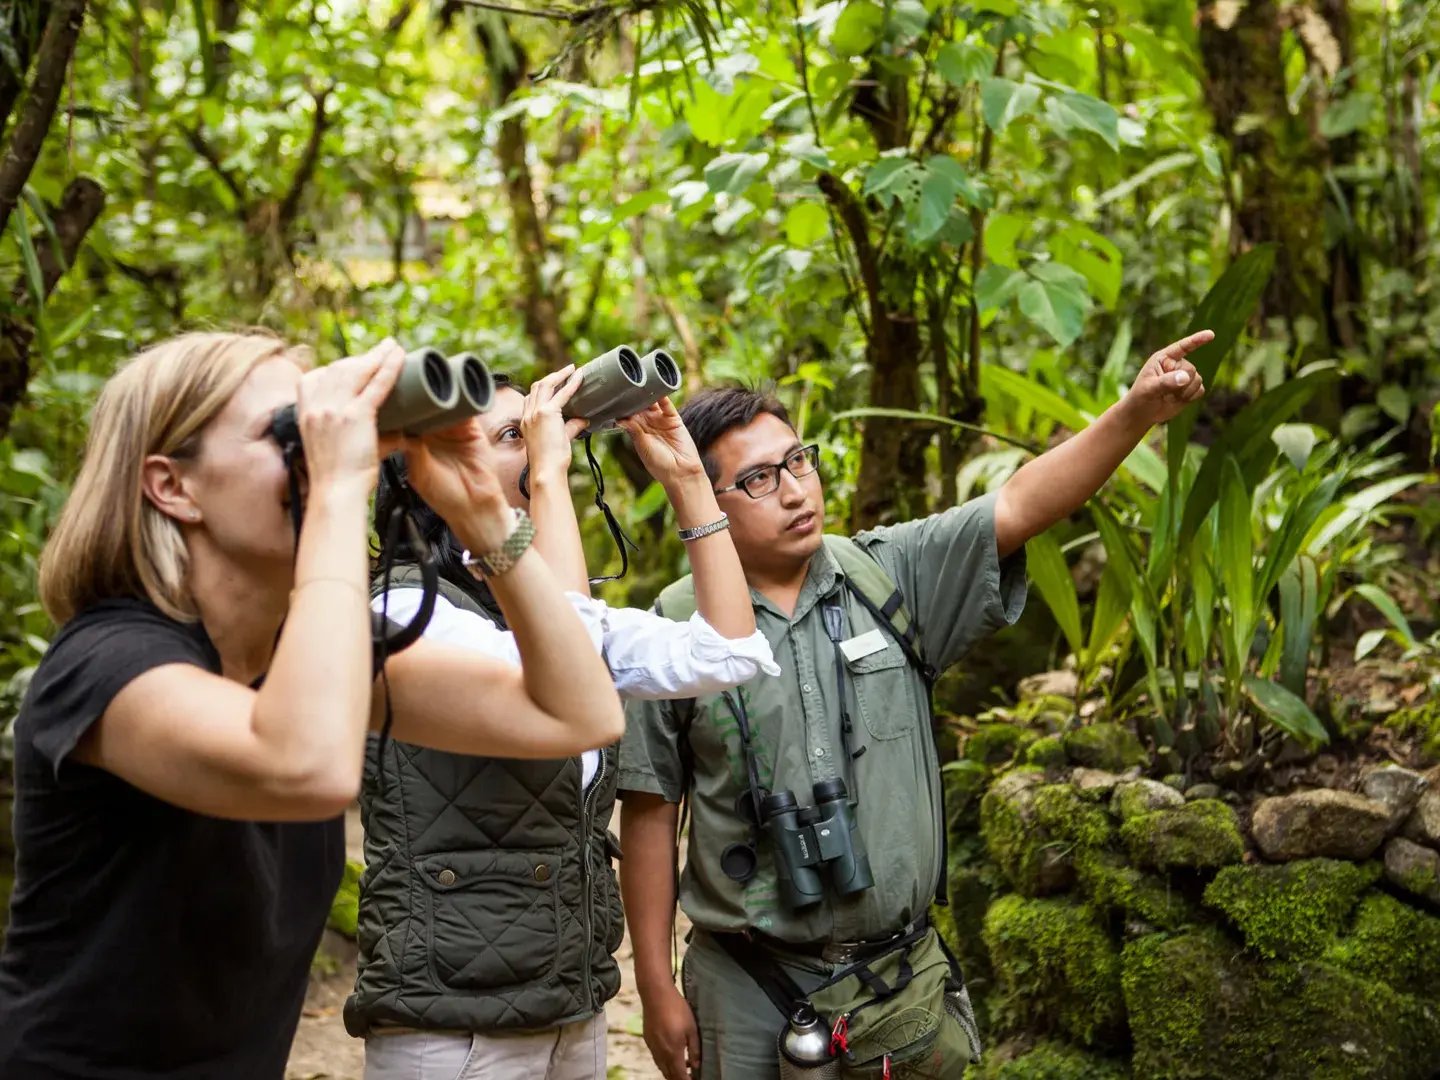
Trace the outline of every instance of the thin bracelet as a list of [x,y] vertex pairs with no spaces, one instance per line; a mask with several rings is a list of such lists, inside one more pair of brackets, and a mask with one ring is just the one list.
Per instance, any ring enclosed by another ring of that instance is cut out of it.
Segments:
[[326,582],[339,583],[350,587],[356,590],[368,606],[370,599],[369,592],[353,581],[344,578],[320,576],[306,579],[305,581],[297,583],[289,593],[292,598],[303,588],[312,584]]
[[722,513],[721,517],[714,522],[688,529],[678,529],[677,534],[682,541],[689,542],[729,529],[730,525],[727,515]]

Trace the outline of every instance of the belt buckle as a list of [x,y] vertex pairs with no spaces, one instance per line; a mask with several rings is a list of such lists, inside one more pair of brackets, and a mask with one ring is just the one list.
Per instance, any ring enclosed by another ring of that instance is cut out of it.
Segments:
[[824,945],[821,952],[822,961],[833,964],[849,964],[855,960],[863,944],[856,942],[831,942]]

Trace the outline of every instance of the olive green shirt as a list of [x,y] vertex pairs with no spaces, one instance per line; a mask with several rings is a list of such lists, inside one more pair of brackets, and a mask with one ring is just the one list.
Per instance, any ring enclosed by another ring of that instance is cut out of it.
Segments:
[[[750,827],[736,812],[736,799],[749,789],[736,719],[722,697],[631,703],[619,758],[619,789],[657,794],[674,803],[683,795],[680,741],[685,722],[694,759],[691,826],[679,902],[693,923],[711,931],[754,929],[792,943],[863,940],[895,931],[927,909],[938,880],[941,850],[939,765],[930,727],[925,683],[890,634],[846,588],[835,560],[823,547],[813,557],[791,618],[753,589],[751,595],[758,623],[783,670],[779,677],[760,676],[738,689],[749,719],[763,788],[793,790],[801,806],[813,804],[813,783],[839,775],[849,784],[876,885],[848,899],[832,896],[801,912],[790,911],[777,894],[772,845],[761,839],[758,873],[745,885],[730,879],[719,868],[722,850],[751,836]],[[990,494],[930,517],[859,534],[853,540],[873,557],[899,587],[918,625],[923,655],[938,671],[956,663],[977,640],[1017,620],[1026,597],[1023,553],[999,562],[994,531],[995,495]],[[838,596],[845,612],[847,640],[878,629],[885,647],[846,663],[846,691],[853,724],[853,780],[843,763],[835,646],[826,631],[822,603]]]

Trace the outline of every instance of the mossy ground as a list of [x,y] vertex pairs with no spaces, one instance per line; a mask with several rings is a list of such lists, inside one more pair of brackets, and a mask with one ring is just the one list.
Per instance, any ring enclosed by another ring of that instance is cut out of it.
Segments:
[[1122,912],[1129,920],[1137,920],[1161,930],[1175,930],[1203,921],[1203,913],[1171,881],[1130,866],[1123,857],[1113,852],[1089,851],[1077,858],[1076,866],[1080,887],[1098,908]]
[[1042,1041],[1028,1051],[1005,1060],[988,1061],[964,1074],[966,1080],[1125,1080],[1130,1074],[1122,1063],[1094,1055],[1062,1043]]
[[1440,1001],[1440,918],[1409,906],[1386,893],[1372,892],[1361,900],[1356,910],[1351,933],[1329,947],[1325,955],[1327,961],[1364,977],[1381,981],[1396,990]]
[[1080,797],[1069,784],[1042,785],[1013,798],[991,792],[982,800],[981,827],[988,853],[1017,890],[1033,897],[1067,885],[1073,877],[1072,860],[1076,852],[1103,847],[1114,838],[1114,826],[1105,810]]
[[1379,877],[1380,867],[1374,863],[1362,865],[1338,860],[1316,858],[1275,865],[1230,866],[1221,870],[1205,891],[1205,902],[1225,915],[1239,929],[1247,944],[1265,957],[1295,959],[1320,955],[1335,939],[1340,928],[1345,925],[1361,894]]
[[1026,746],[1036,740],[1037,733],[1020,725],[1002,721],[981,724],[965,741],[962,755],[964,759],[987,765],[1001,764],[1016,758]]
[[1010,894],[997,900],[987,912],[982,933],[995,970],[998,1005],[994,1013],[1003,1025],[1021,1026],[1030,1031],[1059,1031],[1080,1044],[1091,1045],[1122,1030],[1124,1018],[1118,953],[1098,915],[1092,909],[1065,899],[1028,899]]
[[1233,811],[1220,800],[1200,799],[1183,806],[1140,815],[1122,824],[1120,834],[1132,859],[1144,867],[1162,871],[1177,869],[1216,869],[1240,861],[1244,853],[1244,842]]
[[1114,772],[1122,772],[1132,766],[1146,764],[1148,756],[1138,738],[1130,729],[1118,723],[1103,722],[1071,730],[1064,735],[1063,744],[1068,758],[1077,765]]

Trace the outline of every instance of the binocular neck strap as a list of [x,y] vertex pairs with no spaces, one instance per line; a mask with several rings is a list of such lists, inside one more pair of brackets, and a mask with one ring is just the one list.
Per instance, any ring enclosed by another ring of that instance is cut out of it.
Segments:
[[753,843],[758,847],[760,826],[761,804],[763,789],[759,781],[758,757],[755,749],[747,710],[738,689],[724,691],[722,696],[735,718],[740,735],[742,755],[745,763],[752,804],[752,823]]
[[846,783],[851,804],[855,805],[858,800],[858,789],[854,774],[854,761],[869,749],[865,745],[852,752],[854,730],[848,699],[845,661],[841,645],[845,635],[845,613],[838,596],[833,596],[822,603],[822,614],[827,633],[832,643],[835,659],[837,695],[841,718],[840,731]]
[[624,578],[628,571],[629,561],[627,546],[638,553],[639,548],[624,532],[617,519],[605,500],[605,487],[603,475],[598,461],[594,454],[591,434],[586,433],[584,440],[585,451],[596,492],[595,503],[604,516],[607,526],[621,556],[621,568],[619,574],[590,579],[592,585]]

